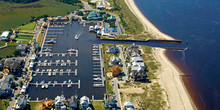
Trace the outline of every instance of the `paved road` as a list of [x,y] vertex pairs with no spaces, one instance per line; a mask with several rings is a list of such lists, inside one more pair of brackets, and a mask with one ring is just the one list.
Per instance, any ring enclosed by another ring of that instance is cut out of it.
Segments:
[[123,79],[125,82],[127,78],[128,80],[128,73],[129,75],[128,70],[129,69],[127,69],[125,61],[126,61],[124,58],[122,47],[123,46],[118,46],[120,54],[121,61],[123,65],[123,71],[126,76],[124,77],[123,78]]
[[95,10],[89,6],[88,2],[82,1],[82,2],[84,5],[84,9],[87,10]]
[[117,101],[117,107],[121,108],[122,107],[121,102],[120,96],[118,88],[118,82],[117,78],[114,78],[112,79],[113,83],[112,81],[113,85],[113,93],[115,93],[115,96],[117,97],[115,97]]

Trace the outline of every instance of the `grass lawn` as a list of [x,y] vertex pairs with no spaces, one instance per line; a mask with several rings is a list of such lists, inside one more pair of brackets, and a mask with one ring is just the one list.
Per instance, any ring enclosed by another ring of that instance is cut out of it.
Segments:
[[0,47],[5,45],[5,41],[0,41]]
[[28,23],[28,24],[21,26],[18,27],[18,29],[23,30],[34,30],[35,26],[36,26],[36,22],[31,22],[33,23]]
[[40,46],[43,38],[44,33],[40,33],[37,38],[37,42]]
[[32,39],[33,37],[33,35],[16,35],[19,36],[15,38],[17,39]]
[[[23,4],[14,3],[4,2],[1,1],[0,4],[0,31],[3,31],[8,30],[12,28],[16,28],[22,24],[25,24],[29,22],[31,18],[31,16],[37,17],[38,16],[46,15],[53,16],[63,16],[67,14],[67,12],[71,12],[75,10],[80,8],[80,6],[75,6],[67,4],[61,3],[62,2],[57,2],[54,0],[40,0],[38,1],[33,3]],[[29,27],[28,25],[27,27]]]
[[41,102],[29,102],[31,107],[31,110],[40,110]]
[[104,110],[104,102],[102,101],[92,101],[92,104],[94,108],[94,110]]
[[9,99],[0,99],[0,110],[6,110],[9,104]]
[[14,56],[13,52],[15,51],[16,47],[17,46],[11,46],[9,47],[5,47],[7,48],[0,49],[0,56],[1,58],[5,58],[7,56],[12,56],[13,57]]

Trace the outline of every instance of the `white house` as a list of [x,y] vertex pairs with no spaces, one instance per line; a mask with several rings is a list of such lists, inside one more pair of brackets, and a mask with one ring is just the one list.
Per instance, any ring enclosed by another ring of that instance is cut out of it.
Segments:
[[23,85],[21,90],[21,94],[25,94],[26,92],[27,86],[25,85]]
[[1,36],[1,40],[5,40],[8,39],[8,36],[10,32],[8,31],[4,31]]

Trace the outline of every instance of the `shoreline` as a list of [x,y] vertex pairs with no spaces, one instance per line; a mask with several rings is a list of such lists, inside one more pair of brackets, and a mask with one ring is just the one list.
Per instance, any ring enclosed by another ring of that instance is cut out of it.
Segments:
[[[179,75],[183,73],[177,68],[175,64],[170,61],[169,59],[165,54],[165,49],[160,48],[157,48],[153,49],[153,55],[156,59],[161,65],[161,66],[158,72],[156,73],[159,73],[159,82],[161,85],[163,89],[165,89],[166,92],[168,96],[168,103],[170,107],[170,109],[175,110],[192,110],[197,109],[193,101],[190,96],[189,92],[188,92],[184,83],[182,79]],[[142,13],[136,5],[134,1],[135,0],[125,0],[125,2],[134,15],[140,20],[144,27],[147,32],[154,36],[158,39],[174,40],[174,38],[163,33],[158,30]]]

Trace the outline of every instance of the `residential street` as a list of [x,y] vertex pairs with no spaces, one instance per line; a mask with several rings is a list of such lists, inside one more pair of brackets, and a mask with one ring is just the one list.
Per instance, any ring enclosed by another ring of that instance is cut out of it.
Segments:
[[113,94],[114,92],[116,97],[117,103],[117,107],[120,108],[122,107],[121,102],[120,96],[118,88],[118,82],[117,78],[114,78],[112,79],[113,83],[112,81],[113,85]]
[[122,47],[123,46],[118,46],[120,54],[121,61],[123,65],[123,71],[126,76],[124,77],[123,78],[123,79],[125,82],[128,78],[128,73],[129,75],[128,70],[129,69],[127,69],[125,61],[123,52]]

